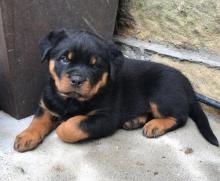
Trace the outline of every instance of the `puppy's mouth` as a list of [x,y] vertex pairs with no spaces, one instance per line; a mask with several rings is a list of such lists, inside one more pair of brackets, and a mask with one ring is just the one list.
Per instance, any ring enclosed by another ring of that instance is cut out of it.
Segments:
[[65,98],[74,98],[81,102],[83,102],[89,100],[91,98],[90,91],[92,90],[88,90],[88,92],[85,92],[79,88],[79,89],[77,88],[75,89],[73,89],[67,92],[63,92],[61,91],[57,92],[60,93],[58,94]]
[[73,90],[75,91],[64,92],[58,91],[59,94],[65,97],[84,97],[80,92]]
[[105,86],[105,85],[107,81],[108,73],[104,73],[101,79],[95,84],[91,84],[89,80],[85,81],[84,82],[83,84],[77,87],[69,86],[68,85],[68,89],[58,89],[58,92],[62,97],[67,98],[74,98],[80,101],[86,101],[90,99],[96,95],[103,86]]

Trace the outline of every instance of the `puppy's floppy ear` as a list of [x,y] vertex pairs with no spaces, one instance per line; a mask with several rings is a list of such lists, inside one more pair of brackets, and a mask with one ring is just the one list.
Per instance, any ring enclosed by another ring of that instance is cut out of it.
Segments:
[[55,47],[58,42],[62,39],[68,36],[66,35],[68,34],[66,29],[61,29],[54,31],[50,32],[47,36],[40,40],[39,45],[41,57],[41,61],[43,62],[44,60],[48,60],[50,58],[49,55],[50,50]]
[[108,51],[110,62],[110,79],[113,80],[114,80],[114,79],[117,74],[123,63],[123,56],[122,52],[118,49],[114,43],[110,42],[108,42]]

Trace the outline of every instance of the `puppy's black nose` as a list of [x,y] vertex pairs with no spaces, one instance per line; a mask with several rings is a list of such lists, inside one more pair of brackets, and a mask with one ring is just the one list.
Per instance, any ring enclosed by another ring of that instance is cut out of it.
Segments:
[[72,77],[71,75],[71,82],[73,86],[81,86],[82,84],[85,80],[83,77],[77,75],[73,75]]

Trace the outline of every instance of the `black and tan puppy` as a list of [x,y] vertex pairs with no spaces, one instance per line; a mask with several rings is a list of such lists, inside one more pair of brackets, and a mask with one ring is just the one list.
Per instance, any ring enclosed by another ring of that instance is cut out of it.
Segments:
[[202,135],[212,144],[218,145],[218,140],[214,135],[209,125],[207,118],[196,100],[195,94],[189,81],[178,71],[170,67],[160,64],[142,61],[126,59],[118,49],[112,44],[90,33],[84,31],[64,30],[58,30],[51,33],[41,41],[40,46],[42,60],[48,60],[49,65],[50,79],[46,87],[43,92],[38,109],[30,126],[17,136],[14,145],[15,150],[22,152],[34,149],[42,142],[46,135],[56,128],[56,133],[61,140],[72,143],[83,140],[103,137],[111,134],[120,128],[129,129],[133,129],[143,127],[143,132],[146,137],[153,138],[160,136],[170,131],[182,126],[186,123],[188,116],[193,119]]

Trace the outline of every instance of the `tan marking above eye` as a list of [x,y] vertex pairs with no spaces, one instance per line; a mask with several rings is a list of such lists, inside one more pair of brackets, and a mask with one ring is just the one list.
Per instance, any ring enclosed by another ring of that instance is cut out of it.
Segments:
[[72,60],[73,58],[73,52],[70,51],[67,56],[68,60]]
[[91,57],[90,62],[91,65],[95,65],[97,61],[95,57]]

